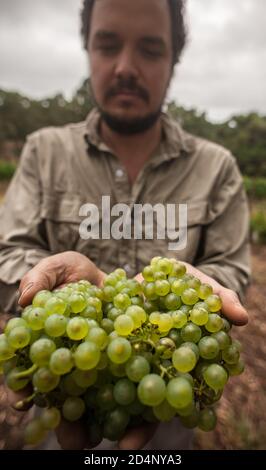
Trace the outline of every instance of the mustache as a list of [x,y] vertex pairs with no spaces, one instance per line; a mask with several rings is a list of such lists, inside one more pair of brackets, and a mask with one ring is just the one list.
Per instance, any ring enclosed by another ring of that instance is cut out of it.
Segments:
[[122,80],[121,80],[115,85],[109,88],[105,96],[106,99],[110,98],[124,92],[125,93],[133,93],[137,95],[143,99],[144,101],[149,102],[149,96],[148,92],[134,81],[130,80],[126,80],[124,79]]

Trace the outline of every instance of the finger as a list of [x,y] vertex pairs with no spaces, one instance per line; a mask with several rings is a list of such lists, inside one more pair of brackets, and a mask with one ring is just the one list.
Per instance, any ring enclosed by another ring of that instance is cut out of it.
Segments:
[[62,419],[59,426],[56,430],[57,439],[59,443],[63,450],[81,450],[87,447],[87,441],[88,439],[82,422],[67,422],[66,420]]
[[240,326],[248,323],[249,318],[248,313],[241,303],[236,293],[231,290],[227,289],[220,290],[220,295],[222,302],[222,311],[225,316],[233,323]]
[[146,444],[153,436],[157,428],[158,424],[151,423],[147,423],[147,424],[134,428],[128,431],[124,437],[118,442],[118,449],[123,450],[135,450],[142,449]]
[[52,281],[49,277],[47,273],[43,272],[36,267],[31,270],[27,274],[22,280],[20,285],[19,290],[21,294],[18,302],[20,306],[24,307],[31,303],[32,300],[36,293],[42,290],[50,290],[54,287]]
[[142,275],[142,273],[140,273],[136,275],[135,278],[139,283],[142,283],[144,279]]

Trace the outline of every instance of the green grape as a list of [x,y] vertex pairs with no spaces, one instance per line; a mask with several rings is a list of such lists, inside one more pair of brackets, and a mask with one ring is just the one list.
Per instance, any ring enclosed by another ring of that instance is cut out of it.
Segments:
[[203,375],[204,371],[209,365],[209,363],[204,361],[199,361],[196,366],[195,371],[194,373],[196,378],[201,381],[203,379]]
[[111,319],[107,318],[103,318],[101,322],[101,328],[109,335],[114,329],[114,323]]
[[203,284],[205,283],[201,284],[198,290],[198,292],[199,298],[204,300],[208,297],[213,294],[213,288],[208,284]]
[[123,311],[119,309],[118,309],[115,307],[114,307],[109,310],[107,315],[108,319],[112,320],[114,322],[116,318],[118,318],[122,313],[123,315]]
[[112,286],[114,287],[120,279],[119,275],[118,277],[114,272],[105,277],[104,282],[104,286]]
[[10,359],[2,362],[2,367],[4,375],[7,375],[11,370],[17,366],[18,358],[17,356],[14,356]]
[[164,381],[161,377],[156,374],[148,374],[142,378],[139,384],[137,389],[138,397],[141,403],[145,405],[152,406],[156,406],[163,402],[165,398],[166,392],[166,386]]
[[217,355],[219,352],[219,344],[217,340],[213,337],[210,337],[206,336],[202,338],[201,338],[198,344],[200,355],[202,358],[207,359],[214,359]]
[[57,408],[53,407],[51,407],[43,410],[41,415],[40,418],[41,423],[44,429],[51,430],[57,428],[59,425],[61,420],[61,416],[60,412]]
[[47,301],[52,297],[52,293],[50,291],[46,290],[42,290],[35,294],[35,295],[32,301],[32,306],[35,307],[40,308],[44,308],[46,304]]
[[171,261],[170,260],[166,258],[162,258],[161,260],[160,258],[156,264],[156,271],[161,271],[168,275],[172,270],[173,269],[173,265]]
[[16,392],[23,389],[29,382],[29,377],[19,378],[19,373],[24,371],[22,370],[25,370],[21,367],[15,367],[8,372],[6,376],[6,383],[9,389],[14,390],[12,391]]
[[90,329],[85,339],[87,341],[89,341],[96,344],[99,348],[101,350],[105,349],[105,346],[106,348],[108,342],[108,338],[107,334],[102,328],[98,327],[94,327]]
[[58,337],[63,336],[66,330],[67,323],[67,319],[62,315],[55,314],[51,314],[45,321],[44,327],[45,331],[49,336],[54,337]]
[[185,275],[186,271],[186,266],[183,264],[176,261],[174,263],[173,261],[172,267],[170,273],[170,275],[178,278],[182,278]]
[[85,411],[85,404],[83,400],[79,397],[68,397],[65,401],[62,408],[62,413],[64,418],[69,421],[72,422],[79,420],[84,413]]
[[223,332],[224,330],[227,334],[230,330],[232,325],[230,323],[226,318],[223,318]]
[[202,326],[207,324],[209,319],[209,314],[207,310],[201,307],[196,307],[196,304],[190,312],[190,319],[195,325]]
[[179,309],[179,308],[181,305],[181,298],[172,292],[168,294],[167,295],[164,300],[165,300],[165,307],[169,310],[174,310]]
[[154,273],[154,281],[159,280],[165,280],[167,279],[167,275],[163,272],[161,271],[157,271],[155,272]]
[[193,401],[193,389],[189,382],[185,378],[181,377],[170,379],[167,385],[166,390],[166,398],[171,406],[177,409],[181,409],[186,407],[190,405]]
[[212,294],[205,299],[206,304],[207,304],[210,311],[210,312],[214,313],[219,311],[220,309],[221,311],[222,303],[220,298],[218,295]]
[[95,307],[90,305],[85,306],[87,307],[79,314],[84,318],[87,318],[95,320],[97,320],[97,311]]
[[174,351],[172,358],[173,365],[176,369],[177,371],[185,373],[190,371],[193,370],[197,362],[197,358],[194,352],[191,348],[182,346],[180,347]]
[[74,317],[69,320],[69,321],[66,328],[66,332],[69,338],[73,340],[80,340],[84,338],[85,338],[88,333],[89,329],[88,323],[85,318],[79,317]]
[[126,279],[127,276],[125,270],[121,268],[117,268],[116,270],[115,268],[114,274],[120,279]]
[[70,350],[66,348],[60,348],[53,352],[50,358],[49,365],[51,371],[56,375],[63,375],[67,373],[71,370],[74,365],[72,354]]
[[144,376],[149,374],[150,372],[150,365],[148,361],[143,357],[139,355],[136,355],[129,359],[129,361],[127,362],[125,370],[128,377],[132,382],[140,382],[140,381]]
[[186,341],[188,342],[182,342],[182,347],[187,347],[191,349],[194,353],[196,355],[197,361],[199,358],[199,349],[197,345],[193,342]]
[[143,308],[144,302],[143,303],[143,298],[139,296],[135,296],[131,297],[131,305],[134,306],[138,306]]
[[36,389],[39,392],[43,393],[47,393],[53,390],[58,386],[60,379],[60,377],[52,373],[49,368],[45,367],[41,367],[34,373],[32,381],[33,385]]
[[68,302],[71,308],[72,312],[76,313],[76,314],[81,312],[86,308],[87,304],[87,302],[85,296],[81,293],[72,293],[68,299]]
[[147,317],[144,309],[141,307],[134,305],[131,306],[126,309],[126,310],[125,314],[132,318],[134,325],[135,328],[139,328],[141,325],[141,324],[145,322]]
[[124,377],[126,376],[125,365],[124,363],[121,364],[111,363],[109,365],[109,370],[115,378],[116,377]]
[[218,331],[218,332],[211,335],[214,338],[218,341],[219,346],[220,350],[223,350],[227,348],[231,343],[231,339],[229,335],[224,331]]
[[[23,310],[21,314],[21,318],[19,319],[25,320],[23,321],[27,322],[28,315],[29,313],[32,309],[33,308],[32,305],[30,305],[25,308]],[[14,320],[17,318],[14,318],[9,321]]]
[[174,328],[170,330],[168,334],[168,337],[174,341],[176,347],[179,347],[181,345],[182,341],[181,334],[180,335],[180,331]]
[[231,364],[225,363],[224,366],[229,374],[231,376],[235,376],[239,375],[244,372],[245,367],[244,363],[241,359],[235,364]]
[[120,405],[124,406],[128,406],[129,404],[133,403],[136,397],[136,390],[135,386],[129,379],[125,378],[122,378],[118,380],[114,386],[113,392],[115,401]]
[[175,294],[179,296],[187,289],[187,283],[184,279],[180,278],[182,279],[178,279],[171,283],[171,291]]
[[158,323],[158,328],[160,332],[167,332],[171,329],[173,328],[174,324],[173,320],[170,314],[162,313],[160,316]]
[[224,361],[228,364],[237,364],[239,360],[240,354],[238,349],[233,343],[230,345],[222,351],[222,357]]
[[51,315],[55,313],[59,314],[64,315],[65,312],[67,307],[67,303],[63,300],[53,295],[54,296],[48,297],[48,299],[46,302],[44,307],[47,314],[47,315]]
[[154,325],[158,325],[160,320],[160,314],[161,316],[160,312],[156,311],[152,312],[149,316],[149,322]]
[[162,422],[166,422],[171,421],[171,420],[176,414],[176,409],[171,406],[166,399],[163,402],[153,408],[154,415],[155,415],[158,420]]
[[171,286],[167,280],[159,280],[155,281],[155,292],[157,296],[166,296],[170,291]]
[[114,298],[116,295],[116,291],[115,287],[114,287],[110,285],[105,285],[103,289],[103,298],[105,302],[112,302]]
[[108,337],[108,344],[115,339],[119,337],[118,333],[114,330],[114,331],[111,332]]
[[97,379],[98,373],[96,369],[88,370],[84,370],[76,369],[71,373],[72,377],[77,385],[82,388],[86,388],[90,387],[95,384],[95,383]]
[[72,371],[71,373],[62,377],[61,376],[60,387],[61,391],[66,395],[77,397],[82,395],[86,392],[86,387],[82,387],[76,383],[75,376],[75,371]]
[[38,307],[36,307],[31,309],[28,313],[27,318],[27,323],[30,328],[35,331],[38,331],[44,328],[45,321],[47,317],[47,314],[44,308]]
[[199,416],[198,427],[202,430],[207,432],[212,430],[215,428],[217,420],[216,415],[213,409],[209,408],[204,408],[206,409],[201,410],[199,414]]
[[23,318],[17,317],[10,319],[7,324],[4,330],[5,335],[8,336],[12,329],[16,327],[21,326],[27,327],[27,323],[26,322]]
[[80,344],[77,348],[74,354],[74,360],[77,368],[78,368],[82,370],[88,370],[92,369],[97,366],[98,363],[100,359],[100,349],[95,343],[88,341],[85,342]]
[[87,322],[89,329],[96,328],[98,328],[99,325],[97,321],[92,319],[87,319]]
[[187,324],[187,316],[182,310],[178,310],[173,312],[172,311],[171,317],[172,315],[173,325],[174,327],[180,329],[185,325]]
[[40,443],[46,436],[47,431],[45,429],[42,424],[41,419],[34,419],[27,424],[24,431],[24,441],[26,445],[36,445]]
[[213,313],[209,315],[208,321],[205,326],[206,330],[211,333],[215,333],[220,331],[223,327],[223,319],[222,319],[219,314]]
[[194,277],[193,279],[189,279],[187,283],[188,284],[188,288],[192,288],[196,290],[198,292],[201,285],[201,281],[198,278]]
[[97,404],[100,408],[100,409],[105,411],[109,411],[115,408],[116,406],[116,402],[114,396],[114,386],[111,384],[104,384],[103,386],[99,388],[96,398]]
[[87,301],[88,306],[94,307],[96,310],[98,314],[102,312],[102,303],[100,299],[96,297],[89,297],[88,296]]
[[202,332],[199,326],[193,323],[189,322],[188,324],[184,326],[181,330],[181,337],[185,342],[189,341],[188,342],[198,343],[199,339],[200,340],[202,333]]
[[135,328],[133,319],[128,315],[122,314],[124,315],[120,315],[114,322],[114,328],[117,333],[121,336],[128,336],[133,330]]
[[21,349],[28,345],[30,343],[31,333],[30,335],[30,330],[24,326],[17,326],[11,330],[8,336],[8,342],[11,347],[12,348],[17,349]]
[[191,403],[185,407],[179,408],[177,408],[178,415],[181,416],[186,417],[191,415],[192,414],[195,407],[195,405],[194,401],[191,401]]
[[198,300],[199,298],[196,290],[192,288],[187,288],[182,292],[181,296],[182,302],[187,305],[191,305],[195,304]]
[[118,407],[113,410],[109,412],[106,418],[104,425],[104,432],[103,430],[104,437],[110,440],[117,440],[122,437],[127,426],[129,422],[129,414],[123,407]]
[[39,366],[44,366],[48,364],[50,359],[51,354],[55,351],[56,347],[55,343],[51,340],[47,338],[40,338],[31,345],[30,350],[30,358],[32,362],[33,363]]
[[146,298],[147,299],[153,301],[151,300],[156,300],[158,297],[155,290],[155,282],[149,282],[145,284],[144,284],[143,288],[144,294]]
[[116,295],[113,300],[114,304],[115,307],[122,310],[126,310],[131,304],[130,297],[126,294],[124,294],[120,293]]
[[147,266],[143,269],[142,274],[142,275],[145,281],[149,282],[153,282],[154,280],[153,270],[152,267],[148,266]]
[[157,311],[157,303],[155,301],[149,300],[145,300],[143,307],[146,313],[149,315],[154,312]]
[[188,416],[181,416],[180,419],[181,423],[187,428],[190,429],[194,428],[198,425],[199,419],[199,415],[200,413],[198,409],[194,406],[192,413]]
[[209,387],[216,391],[223,389],[228,379],[228,375],[226,371],[221,365],[217,364],[210,364],[203,372],[203,376],[205,381]]
[[117,364],[121,364],[126,362],[130,357],[132,352],[131,344],[130,343],[127,339],[118,337],[110,342],[107,348],[107,354],[110,360],[115,363]]
[[232,343],[238,350],[241,354],[242,351],[243,349],[241,342],[238,340],[234,339]]

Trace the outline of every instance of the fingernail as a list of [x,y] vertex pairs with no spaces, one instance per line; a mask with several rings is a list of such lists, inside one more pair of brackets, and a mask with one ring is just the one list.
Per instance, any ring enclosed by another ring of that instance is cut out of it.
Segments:
[[28,284],[23,290],[18,300],[18,302],[19,304],[22,298],[25,294],[27,291],[31,289],[34,283],[32,282]]

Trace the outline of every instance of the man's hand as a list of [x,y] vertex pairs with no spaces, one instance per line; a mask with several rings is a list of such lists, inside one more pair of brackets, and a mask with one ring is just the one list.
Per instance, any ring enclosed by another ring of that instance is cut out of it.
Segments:
[[19,304],[23,307],[29,304],[37,292],[44,289],[51,290],[65,284],[85,279],[100,287],[102,284],[105,274],[91,261],[85,256],[76,252],[69,251],[48,257],[41,261],[22,278],[19,289],[20,293]]

